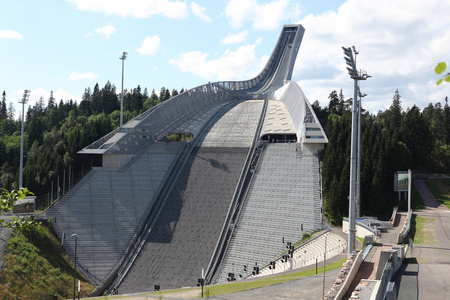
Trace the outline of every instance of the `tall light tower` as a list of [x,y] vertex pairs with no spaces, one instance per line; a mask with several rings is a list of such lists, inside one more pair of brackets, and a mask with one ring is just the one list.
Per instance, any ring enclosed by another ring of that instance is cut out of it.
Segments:
[[357,162],[357,176],[356,180],[357,184],[356,195],[356,216],[358,219],[361,215],[361,198],[360,196],[361,182],[361,149],[361,102],[363,97],[367,96],[367,94],[361,92],[358,86],[358,93],[359,97],[358,106],[358,129]]
[[127,56],[127,52],[124,51],[119,59],[123,60],[122,61],[122,81],[121,94],[121,98],[120,115],[120,128],[122,128],[123,124],[123,94],[124,76],[124,61],[126,60]]
[[354,80],[354,93],[352,109],[352,118],[351,141],[350,173],[349,198],[349,226],[348,249],[348,255],[350,255],[354,249],[355,234],[356,232],[355,224],[356,220],[355,215],[356,214],[355,205],[356,200],[355,193],[356,177],[357,169],[356,171],[357,137],[357,102],[358,80],[365,80],[370,77],[365,71],[356,69],[356,61],[353,56],[354,52],[355,58],[358,53],[353,45],[353,53],[350,47],[348,48],[342,47],[345,55],[344,58],[348,66],[347,69],[351,78]]
[[28,102],[30,94],[30,90],[24,90],[24,93],[22,99],[18,102],[22,104],[21,129],[21,138],[20,157],[20,161],[19,180],[19,189],[20,191],[23,187],[23,155],[24,135],[24,105]]

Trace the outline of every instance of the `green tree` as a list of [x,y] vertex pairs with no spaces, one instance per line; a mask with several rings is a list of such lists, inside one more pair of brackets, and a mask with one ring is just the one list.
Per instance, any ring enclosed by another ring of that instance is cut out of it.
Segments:
[[427,169],[427,163],[432,155],[434,147],[434,142],[429,127],[422,116],[418,107],[414,105],[413,107],[406,112],[402,125],[402,132],[403,140],[410,151],[411,151],[413,159],[413,167],[421,168]]
[[448,102],[448,97],[445,98],[445,103],[443,111],[443,117],[444,135],[444,141],[446,145],[449,145],[450,141],[450,108]]
[[170,99],[171,95],[170,97],[170,91],[164,87],[162,87],[160,91],[159,101],[160,100],[162,102],[166,100]]
[[[33,195],[33,193],[29,192],[27,188],[18,191],[14,190],[10,192],[2,187],[1,191],[0,208],[0,214],[3,212],[12,210],[15,206],[15,203],[19,200],[24,199],[28,195]],[[0,224],[14,229],[20,232],[26,232],[33,228],[41,223],[36,222],[33,215],[32,215],[28,217],[17,217],[13,216],[11,221],[6,221],[2,217],[0,220]]]
[[0,120],[6,119],[8,116],[7,110],[6,95],[5,91],[3,91],[2,96],[2,98],[0,104]]
[[328,97],[329,101],[328,109],[329,113],[341,114],[343,109],[343,103],[341,103],[341,101],[336,91],[334,90],[333,90]]
[[14,120],[15,113],[15,109],[13,104],[14,103],[10,102],[8,108],[8,117],[10,120]]
[[55,97],[54,99],[53,91],[51,91],[48,101],[47,105],[47,109],[50,110],[55,108],[56,106]]
[[402,120],[402,114],[403,110],[401,104],[402,103],[400,94],[398,90],[398,88],[395,92],[390,108],[385,113],[384,118],[389,131],[394,135],[396,139],[400,138],[400,136],[399,136]]

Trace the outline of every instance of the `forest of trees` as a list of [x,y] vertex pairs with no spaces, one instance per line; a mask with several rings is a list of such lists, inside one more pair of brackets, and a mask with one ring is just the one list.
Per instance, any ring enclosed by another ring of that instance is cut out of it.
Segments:
[[[120,110],[120,98],[114,85],[107,82],[102,89],[97,83],[93,89],[87,87],[79,104],[71,100],[57,102],[51,93],[49,99],[41,99],[26,112],[23,181],[25,186],[36,195],[38,209],[48,206],[49,198],[56,199],[59,187],[61,192],[66,189],[72,177],[76,180],[89,170],[91,162],[87,155],[77,155],[77,152],[119,126]],[[362,117],[361,188],[361,214],[381,217],[389,215],[398,198],[393,189],[393,177],[395,172],[411,169],[429,173],[448,173],[450,164],[450,108],[446,97],[444,105],[438,102],[421,109],[415,106],[406,109],[402,109],[400,92],[395,91],[390,108],[375,115],[365,112]],[[330,140],[321,156],[323,181],[324,211],[331,223],[339,224],[343,217],[348,215],[351,116],[352,98],[346,100],[342,92],[332,91],[328,97],[329,105],[322,108],[317,100],[312,105]],[[4,91],[0,103],[0,187],[9,190],[18,189],[20,144],[20,121],[15,117],[12,103],[8,104]],[[170,91],[163,86],[158,94],[153,90],[150,94],[139,86],[124,94],[124,123],[157,104],[178,94],[177,90]]]
[[[25,116],[23,184],[37,196],[37,208],[43,208],[47,206],[50,198],[55,199],[57,195],[67,189],[70,182],[69,178],[77,179],[91,167],[91,161],[85,156],[76,154],[78,151],[110,132],[119,126],[120,118],[120,95],[116,93],[116,87],[108,82],[101,89],[97,83],[93,89],[86,88],[79,104],[71,100],[65,102],[61,99],[58,104],[51,91],[49,99],[40,98],[34,106],[29,106]],[[20,156],[21,132],[21,118],[16,118],[12,103],[7,103],[7,96],[4,91],[0,103],[0,187],[9,190],[18,189]],[[124,123],[152,107],[178,94],[177,90],[170,91],[163,86],[158,94],[153,90],[150,96],[145,88],[142,92],[140,85],[137,88],[124,92]]]
[[[377,115],[373,115],[366,112],[361,116],[361,214],[388,218],[392,212],[391,208],[398,203],[398,196],[394,191],[394,173],[398,171],[406,171],[410,169],[426,173],[448,173],[450,165],[450,108],[446,97],[444,106],[438,101],[435,105],[431,103],[421,111],[416,105],[403,111],[400,93],[396,91],[393,97],[391,106],[386,111],[379,111]],[[329,106],[322,108],[317,101],[312,105],[325,130],[329,140],[322,157],[323,192],[324,198],[324,210],[330,222],[340,224],[343,216],[348,216],[348,208],[351,128],[351,109],[352,99],[345,100],[341,92],[332,91],[329,97]]]

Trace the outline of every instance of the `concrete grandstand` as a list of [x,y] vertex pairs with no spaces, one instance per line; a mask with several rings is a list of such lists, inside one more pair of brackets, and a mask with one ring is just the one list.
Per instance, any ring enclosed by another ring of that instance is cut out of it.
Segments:
[[[78,265],[89,281],[97,287],[96,293],[110,292],[129,293],[154,290],[155,285],[165,289],[195,286],[204,268],[208,283],[225,282],[229,274],[256,263],[263,266],[285,251],[285,243],[299,241],[303,235],[322,228],[319,152],[328,140],[309,103],[299,86],[290,79],[304,32],[302,25],[285,25],[273,52],[261,73],[253,79],[244,81],[209,83],[189,90],[158,105],[127,123],[79,152],[101,158],[102,167],[95,167],[68,193],[61,198],[47,213],[53,220],[56,233],[62,237],[76,233],[78,237],[77,259]],[[173,133],[192,136],[189,140],[173,141],[166,138]],[[65,240],[64,247],[72,258],[75,250],[71,241]]]

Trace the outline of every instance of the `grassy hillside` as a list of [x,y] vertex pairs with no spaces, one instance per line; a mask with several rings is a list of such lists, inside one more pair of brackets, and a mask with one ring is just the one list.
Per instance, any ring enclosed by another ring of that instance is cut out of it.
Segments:
[[427,180],[426,183],[428,188],[432,193],[436,199],[447,207],[450,208],[450,179],[435,179],[433,180]]
[[[57,295],[59,300],[73,297],[73,263],[65,253],[59,241],[47,226],[42,225],[24,234],[13,232],[9,240],[8,244],[4,257],[4,269],[0,271],[0,299],[15,299],[19,297],[24,300],[29,299],[53,299],[52,295]],[[85,296],[89,292],[93,290],[93,286],[88,283],[79,273],[76,278],[81,280],[81,297]]]

